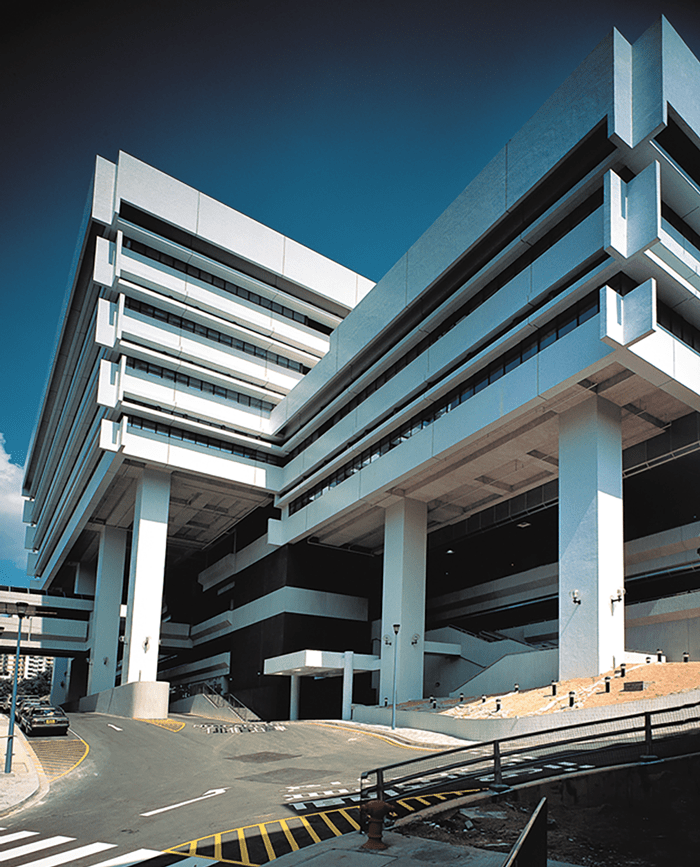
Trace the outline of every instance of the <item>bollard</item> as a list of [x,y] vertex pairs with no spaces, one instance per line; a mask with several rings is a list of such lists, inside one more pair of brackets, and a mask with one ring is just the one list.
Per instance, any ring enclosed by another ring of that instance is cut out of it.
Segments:
[[498,698],[496,700],[496,711],[500,711],[501,709],[501,700],[502,699]]
[[556,696],[557,694],[557,685],[556,681],[552,680],[551,685],[551,692],[552,696]]
[[459,699],[460,703],[464,701],[464,694],[462,693],[459,694]]
[[389,698],[385,697],[384,702],[384,707],[387,707],[388,705],[388,699]]
[[486,702],[486,695],[482,695],[481,702],[482,704]]
[[626,675],[626,663],[622,662],[620,666],[620,677],[624,678]]
[[436,709],[437,707],[437,700],[431,697],[430,703],[432,709]]
[[663,658],[663,652],[661,649],[657,649],[657,660],[658,662],[662,662]]
[[610,693],[611,689],[611,680],[610,676],[606,676],[605,679],[605,691],[606,693]]
[[382,841],[382,834],[384,818],[393,811],[392,805],[382,800],[372,800],[365,803],[360,806],[361,818],[365,820],[367,825],[367,841],[359,848],[370,850],[383,850],[389,847]]
[[575,698],[575,692],[573,691],[569,691],[568,698],[568,705],[570,708],[574,706]]
[[682,657],[682,661],[685,663],[689,662],[689,654],[687,651],[683,653]]
[[514,692],[519,692],[519,685],[520,684],[516,683],[514,685]]
[[652,657],[648,656],[646,658],[646,663],[649,664],[651,663],[651,658]]

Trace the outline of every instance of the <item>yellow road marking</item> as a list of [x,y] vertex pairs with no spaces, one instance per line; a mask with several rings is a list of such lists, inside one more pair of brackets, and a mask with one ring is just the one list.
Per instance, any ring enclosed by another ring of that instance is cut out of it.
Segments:
[[164,728],[172,732],[179,732],[185,727],[186,723],[170,719],[157,720],[136,718],[140,721],[159,726],[159,727]]
[[76,735],[75,738],[67,741],[46,743],[34,742],[30,747],[35,760],[43,771],[50,783],[64,776],[77,767],[88,755],[90,747],[83,739]]
[[273,860],[277,857],[272,847],[267,830],[264,823],[260,823],[262,824],[257,825],[267,853],[269,860]]
[[247,865],[251,865],[252,863],[249,858],[247,846],[243,830],[239,828],[237,834],[240,847],[241,860],[243,864]]
[[222,845],[221,834],[215,834],[214,851],[214,859],[220,860],[222,856]]
[[336,836],[341,836],[342,832],[338,829],[328,817],[325,813],[319,813],[322,819],[333,833]]
[[445,750],[445,747],[429,747],[404,744],[391,738],[378,733],[364,730],[336,725],[331,725],[323,723],[306,720],[307,724],[330,728],[378,738],[394,746],[406,749],[428,752],[441,752]]
[[197,841],[192,841],[189,845],[189,854],[192,855],[196,855],[197,853]]
[[355,821],[353,817],[349,815],[345,809],[340,809],[339,812],[348,822],[355,830],[360,830],[360,825]]
[[320,838],[317,834],[313,828],[304,816],[299,816],[300,821],[311,837],[315,843],[320,842]]
[[300,847],[295,839],[292,834],[287,824],[286,820],[282,819],[280,822],[281,827],[293,851],[298,851]]

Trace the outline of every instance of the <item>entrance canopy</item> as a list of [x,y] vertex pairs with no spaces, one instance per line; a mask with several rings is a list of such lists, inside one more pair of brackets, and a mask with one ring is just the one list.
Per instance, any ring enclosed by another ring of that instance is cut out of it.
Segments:
[[[332,677],[344,675],[346,660],[346,653],[329,651],[313,650],[307,649],[266,659],[264,665],[264,675]],[[378,670],[380,665],[380,656],[352,653],[352,671],[357,672],[364,672]]]

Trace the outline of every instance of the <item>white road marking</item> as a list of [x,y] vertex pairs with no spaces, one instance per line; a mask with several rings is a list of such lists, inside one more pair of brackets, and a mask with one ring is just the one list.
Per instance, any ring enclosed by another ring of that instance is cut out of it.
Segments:
[[135,851],[117,856],[106,861],[101,861],[91,867],[133,867],[140,864],[145,860],[150,860],[163,854],[160,850],[140,849]]
[[228,787],[224,788],[212,789],[197,798],[190,799],[186,801],[170,805],[140,814],[142,816],[147,817],[171,810],[223,794],[226,792]]
[[107,724],[107,725],[116,731],[120,732],[124,730],[123,729],[115,725],[111,724]]
[[41,840],[5,851],[0,854],[0,862],[5,861],[48,848],[67,842],[73,842],[76,838],[61,836],[55,836]]
[[4,844],[14,842],[29,837],[38,835],[39,832],[27,831],[21,831],[0,836],[0,844]]
[[117,844],[100,843],[99,842],[84,846],[56,855],[47,857],[24,864],[23,867],[56,867],[68,863],[75,863],[75,859],[85,857],[111,848],[115,848]]

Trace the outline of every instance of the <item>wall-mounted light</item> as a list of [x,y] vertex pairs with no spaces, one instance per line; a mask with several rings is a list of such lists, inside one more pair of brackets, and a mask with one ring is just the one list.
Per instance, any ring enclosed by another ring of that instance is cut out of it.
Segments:
[[576,589],[572,591],[571,595],[573,603],[576,604],[580,605],[582,601],[579,593],[578,589]]
[[624,588],[618,588],[615,595],[611,595],[611,602],[613,603],[618,602],[622,602],[626,591]]
[[419,634],[414,634],[411,639],[411,644],[415,646],[416,645],[418,644],[420,638]]

